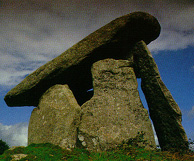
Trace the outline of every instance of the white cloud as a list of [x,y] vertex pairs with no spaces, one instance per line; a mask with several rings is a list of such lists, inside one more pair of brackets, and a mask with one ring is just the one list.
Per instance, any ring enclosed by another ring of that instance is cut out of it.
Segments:
[[[189,143],[190,143],[189,147],[193,152],[194,150],[194,141],[193,137],[194,139],[194,134],[192,135],[191,136],[192,139],[189,139]],[[191,143],[192,143],[192,144],[191,145]]]
[[194,34],[194,30],[193,32],[189,34],[186,34],[184,33],[188,31],[183,32],[174,30],[167,29],[163,31],[158,39],[149,44],[148,46],[150,50],[150,51],[155,52],[163,50],[175,50],[184,49],[188,47],[189,46],[194,46],[194,38],[193,40]]
[[1,139],[7,143],[10,147],[13,146],[27,146],[27,142],[28,128],[28,123],[20,123],[13,125],[4,125],[0,123],[0,139]]
[[14,72],[13,70],[13,72],[2,70],[0,70],[0,75],[4,76],[4,77],[0,79],[0,83],[1,85],[12,86],[21,82],[27,74],[31,73],[32,72],[27,70],[25,71],[16,71]]
[[[184,4],[178,3],[177,3],[168,4],[168,7],[166,7],[164,12],[161,12],[159,18],[158,18],[161,25],[161,33],[159,37],[159,38],[152,42],[149,46],[149,48],[152,52],[164,50],[175,50],[184,49],[188,47],[189,46],[194,46],[194,38],[193,40],[194,34],[194,25],[192,19],[191,21],[191,17],[194,17],[194,6],[192,5],[184,6]],[[164,3],[166,3],[165,0]]]
[[192,145],[189,145],[190,150],[194,151],[194,144],[190,144]]
[[16,55],[2,53],[0,50],[0,58],[1,62],[0,67],[0,76],[1,74],[0,81],[0,85],[6,86],[10,86],[15,85],[21,81],[24,77],[34,71],[34,69],[40,66],[40,62],[26,62],[24,61],[26,60],[19,57],[14,56]]
[[0,18],[2,23],[0,25],[0,74],[0,85],[5,86],[15,85],[19,83],[27,74],[29,74],[42,65],[59,55],[67,49],[86,36],[86,34],[82,36],[82,32],[80,31],[79,26],[73,25],[71,23],[67,23],[63,22],[61,18],[55,15],[51,15],[47,12],[37,12],[33,11],[32,14],[26,13],[6,13],[6,18]]
[[152,127],[154,135],[155,142],[158,147],[159,145],[158,137],[157,137],[155,129],[153,124],[152,123]]
[[64,1],[64,4],[59,0],[54,1],[50,0],[43,3],[41,0],[29,0],[17,2],[10,0],[2,0],[2,7],[0,11],[0,45],[0,85],[17,85],[25,75],[29,74],[40,66],[57,56],[92,32],[114,19],[120,16],[136,11],[145,11],[150,13],[157,17],[162,27],[161,36],[155,41],[154,41],[148,46],[151,52],[155,52],[163,50],[174,50],[183,49],[189,46],[194,46],[194,27],[192,18],[194,17],[194,8],[191,1],[183,1],[185,2],[174,0],[170,1],[165,1],[149,0],[151,1],[139,0],[130,1],[126,0],[89,1],[80,3],[80,0],[70,1]]

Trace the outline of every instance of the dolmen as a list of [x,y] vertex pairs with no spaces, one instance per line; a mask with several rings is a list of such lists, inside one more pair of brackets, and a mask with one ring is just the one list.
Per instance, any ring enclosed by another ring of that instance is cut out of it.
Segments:
[[[156,18],[149,14],[144,12],[134,12],[116,19],[91,34],[70,48],[59,56],[39,68],[34,72],[26,77],[23,81],[7,93],[4,99],[8,106],[35,106],[30,118],[28,134],[28,144],[35,143],[52,143],[60,146],[66,149],[71,149],[77,147],[88,149],[90,151],[104,151],[116,147],[129,139],[134,138],[140,133],[144,132],[144,139],[147,140],[146,148],[151,149],[156,147],[151,121],[152,121],[162,150],[172,150],[188,149],[188,142],[186,134],[181,123],[182,119],[182,115],[180,109],[174,100],[171,94],[161,79],[157,66],[147,46],[150,42],[154,40],[159,36],[161,28],[159,23]],[[143,107],[137,87],[138,87],[137,78],[141,78],[141,87],[148,104],[149,112]]]

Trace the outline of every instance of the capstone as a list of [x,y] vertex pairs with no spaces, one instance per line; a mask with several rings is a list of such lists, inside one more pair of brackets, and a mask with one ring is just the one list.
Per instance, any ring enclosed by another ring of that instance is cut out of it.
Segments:
[[114,58],[119,59],[125,57],[133,44],[138,41],[143,40],[148,44],[159,36],[160,32],[160,25],[155,17],[147,13],[143,12],[135,12],[116,19],[94,32],[89,35],[85,38],[51,61],[47,63],[39,68],[34,72],[28,76],[19,84],[7,93],[4,99],[8,106],[37,106],[39,102],[40,97],[51,87],[56,84],[67,84],[73,92],[79,104],[81,105],[93,96],[86,92],[88,90],[92,88],[91,72],[90,72],[92,64],[97,61],[108,58]]

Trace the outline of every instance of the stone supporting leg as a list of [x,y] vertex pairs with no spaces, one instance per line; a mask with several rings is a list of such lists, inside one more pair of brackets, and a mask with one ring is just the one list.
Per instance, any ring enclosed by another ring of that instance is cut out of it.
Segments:
[[93,81],[94,95],[91,99],[81,106],[82,110],[81,123],[79,127],[78,138],[82,145],[89,150],[103,151],[108,149],[113,148],[125,141],[136,136],[138,132],[145,132],[145,138],[148,142],[147,148],[156,147],[153,132],[151,124],[147,110],[142,105],[137,88],[138,84],[136,78],[133,68],[133,62],[126,60],[122,60],[106,59],[94,63],[92,69]]
[[188,149],[188,142],[186,134],[183,127],[181,123],[182,117],[181,111],[177,104],[173,98],[170,92],[166,87],[161,78],[159,73],[158,68],[154,60],[145,43],[142,41],[135,45],[132,51],[134,56],[135,64],[135,68],[136,76],[142,78],[141,86],[148,104],[150,116],[152,120],[158,137],[159,143],[163,151],[164,150],[181,150]]
[[50,143],[61,146],[62,148],[69,149],[74,148],[76,144],[77,136],[77,130],[80,119],[80,111],[81,109],[68,86],[69,85],[55,85],[47,90],[40,99],[38,107],[34,109],[31,115],[30,122],[29,121],[28,140],[28,144],[35,143]]

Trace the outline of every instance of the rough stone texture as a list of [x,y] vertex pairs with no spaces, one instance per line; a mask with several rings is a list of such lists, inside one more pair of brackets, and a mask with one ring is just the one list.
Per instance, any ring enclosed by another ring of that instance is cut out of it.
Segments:
[[77,103],[75,99],[73,94],[67,85],[55,85],[46,91],[42,97],[41,98],[38,107],[33,110],[30,120],[29,124],[28,139],[28,144],[35,143],[50,143],[61,146],[63,148],[69,149],[70,148],[74,148],[76,143],[77,135],[77,129],[80,119],[80,112],[81,108]]
[[120,58],[125,57],[129,50],[130,50],[130,46],[139,41],[144,40],[147,44],[158,37],[160,33],[160,26],[157,20],[151,15],[147,13],[139,12],[135,12],[116,19],[88,36],[79,42],[59,56],[46,64],[37,69],[37,70],[25,78],[23,81],[10,91],[7,94],[4,98],[8,106],[37,106],[40,98],[46,90],[56,84],[68,84],[70,88],[73,92],[77,100],[80,105],[82,104],[92,96],[85,91],[92,88],[92,83],[90,70],[93,63],[99,60],[107,58]]
[[155,143],[154,138],[152,127],[149,118],[147,110],[143,106],[141,102],[137,88],[138,85],[134,71],[132,67],[133,64],[132,61],[122,60],[106,59],[97,62],[93,64],[92,70],[93,80],[94,96],[88,101],[82,105],[81,123],[79,127],[78,138],[82,146],[87,148],[88,150],[103,151],[115,147],[123,141],[126,141],[130,138],[134,138],[137,134],[137,133],[142,131],[145,132],[145,139],[148,140],[149,145],[148,148],[151,146],[155,147]]
[[158,137],[159,143],[162,149],[163,150],[167,150],[174,149],[178,150],[188,148],[187,142],[188,142],[186,134],[181,123],[182,119],[182,115],[180,109],[167,88],[161,79],[157,66],[154,60],[145,43],[142,41],[136,44],[131,52],[134,56],[135,64],[135,69],[136,75],[142,79],[141,86],[147,101],[149,109],[150,116],[152,120]]
[[28,156],[27,154],[13,154],[15,155],[11,155],[12,160],[10,161],[15,161],[19,160]]
[[[6,94],[5,99],[8,106],[39,106],[33,110],[29,126],[29,143],[40,143],[49,142],[60,146],[64,148],[72,148],[76,145],[86,147],[90,150],[106,150],[136,136],[138,132],[145,131],[145,139],[147,139],[150,145],[155,145],[153,133],[147,110],[143,108],[137,89],[137,84],[136,77],[142,78],[142,89],[144,93],[149,107],[150,115],[154,125],[162,150],[177,149],[181,149],[188,148],[187,141],[187,137],[181,123],[181,111],[161,79],[157,66],[146,45],[159,36],[160,32],[160,26],[158,22],[154,17],[147,13],[139,12],[135,12],[116,19],[88,36],[59,56],[41,67],[27,77],[18,85]],[[94,87],[94,96],[86,91]],[[82,105],[82,115],[80,119],[80,111],[81,109],[79,105]],[[93,80],[92,81],[91,69],[92,65]],[[68,84],[66,85],[55,85],[57,84]],[[81,118],[81,125],[78,127]]]

